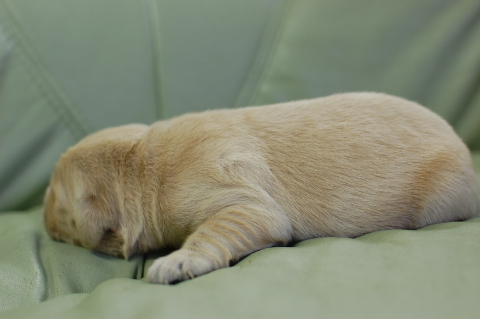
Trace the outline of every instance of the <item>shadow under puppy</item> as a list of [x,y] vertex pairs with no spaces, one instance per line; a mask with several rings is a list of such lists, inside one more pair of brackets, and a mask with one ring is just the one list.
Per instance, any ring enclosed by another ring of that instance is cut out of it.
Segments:
[[151,125],[129,125],[106,129],[86,137],[63,155],[57,165],[45,198],[45,221],[47,230],[52,238],[123,258],[168,246],[181,248],[167,256],[157,259],[148,271],[148,282],[169,284],[208,273],[259,249],[322,236],[354,237],[370,232],[388,229],[413,229],[435,223],[468,219],[477,213],[478,185],[469,151],[449,125],[438,116],[418,104],[399,98],[377,93],[348,93],[321,98],[266,106],[188,114]]

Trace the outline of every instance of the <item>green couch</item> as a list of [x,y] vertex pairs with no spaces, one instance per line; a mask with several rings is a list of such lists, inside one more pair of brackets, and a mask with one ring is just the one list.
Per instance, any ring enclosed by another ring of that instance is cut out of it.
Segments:
[[0,318],[413,318],[480,318],[480,217],[463,222],[439,224],[416,230],[395,230],[376,232],[354,239],[322,238],[305,241],[289,247],[265,249],[251,255],[235,265],[173,286],[147,284],[143,276],[155,258],[169,252],[161,251],[124,260],[50,240],[42,223],[42,197],[58,156],[81,138],[101,128],[135,122],[148,123],[190,111],[263,104],[315,97],[346,91],[380,91],[418,101],[447,119],[468,145],[480,170],[480,3],[475,0],[444,1],[440,0],[339,0],[335,1],[223,0],[0,0]]

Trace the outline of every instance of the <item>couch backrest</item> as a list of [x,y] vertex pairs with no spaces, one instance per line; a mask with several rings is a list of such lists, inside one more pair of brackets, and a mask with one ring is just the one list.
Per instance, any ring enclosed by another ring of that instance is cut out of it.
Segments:
[[191,1],[187,0],[84,0],[6,1],[0,1],[0,210],[21,209],[40,203],[54,165],[60,154],[84,136],[101,128],[135,122],[149,123],[186,112],[215,108],[257,105],[321,96],[346,91],[380,91],[405,97],[422,103],[449,120],[471,148],[480,149],[480,2],[473,0],[444,1],[440,0],[423,1],[343,0],[334,1],[224,0]]

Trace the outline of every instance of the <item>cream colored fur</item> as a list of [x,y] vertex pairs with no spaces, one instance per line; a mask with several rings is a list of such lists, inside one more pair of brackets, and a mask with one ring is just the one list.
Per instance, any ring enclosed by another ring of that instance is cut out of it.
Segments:
[[399,98],[377,93],[350,93],[275,105],[189,114],[150,125],[130,125],[106,129],[89,136],[67,151],[58,163],[45,197],[45,221],[48,232],[55,239],[76,244],[105,253],[125,257],[169,246],[181,248],[155,261],[148,273],[148,281],[155,283],[171,283],[195,277],[222,267],[254,251],[267,247],[322,236],[353,237],[380,230],[401,228],[412,229],[435,223],[463,220],[471,217],[477,212],[478,186],[469,151],[449,125],[438,116],[418,104]]

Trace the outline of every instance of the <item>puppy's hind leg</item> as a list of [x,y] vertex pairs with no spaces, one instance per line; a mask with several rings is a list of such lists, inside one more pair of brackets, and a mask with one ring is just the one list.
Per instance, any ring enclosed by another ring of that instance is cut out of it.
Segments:
[[477,214],[479,206],[479,186],[470,154],[466,151],[460,152],[441,153],[434,158],[423,167],[413,188],[421,204],[421,213],[413,228],[417,228],[436,223],[456,221],[464,220],[472,217]]
[[284,245],[291,240],[291,227],[282,214],[270,212],[260,207],[249,205],[234,205],[225,208],[211,216],[190,235],[180,249],[165,257],[157,259],[148,271],[148,281],[152,283],[170,284],[205,274],[219,268],[228,267],[229,263],[257,250],[279,244]]

